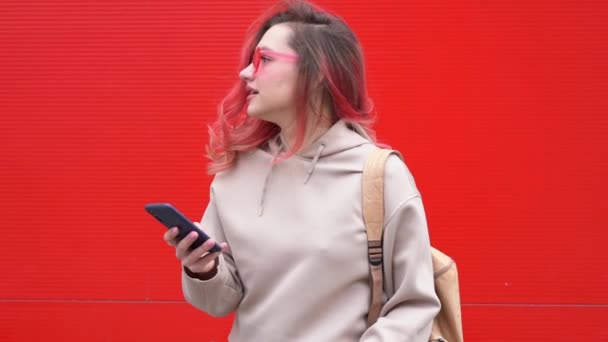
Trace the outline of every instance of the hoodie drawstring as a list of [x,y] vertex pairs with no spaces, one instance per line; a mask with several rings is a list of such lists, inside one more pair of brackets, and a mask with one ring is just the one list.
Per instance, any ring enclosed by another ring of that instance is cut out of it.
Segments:
[[[261,196],[259,206],[258,216],[262,216],[264,209],[264,202],[268,186],[271,176],[273,170],[275,165],[275,161],[278,155],[278,153],[272,158],[271,165],[267,174],[264,182]],[[322,152],[326,146],[325,144],[320,144],[315,154],[310,167],[305,177],[304,184],[308,184],[307,183],[315,169],[317,163],[320,157]]]
[[264,207],[264,201],[267,188],[272,171],[275,165],[275,161],[277,157],[278,153],[277,155],[276,153],[271,162],[271,165],[264,182],[261,196],[260,200],[258,216],[262,216]]
[[319,158],[322,152],[325,147],[325,144],[320,144],[314,157],[312,161],[311,166],[307,172],[304,182],[305,185],[314,171],[315,168]]

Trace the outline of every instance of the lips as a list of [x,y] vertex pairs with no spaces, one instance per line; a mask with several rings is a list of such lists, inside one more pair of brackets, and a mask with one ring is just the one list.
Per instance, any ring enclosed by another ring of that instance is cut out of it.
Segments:
[[258,94],[259,92],[255,89],[251,87],[247,86],[246,89],[247,95],[249,96]]

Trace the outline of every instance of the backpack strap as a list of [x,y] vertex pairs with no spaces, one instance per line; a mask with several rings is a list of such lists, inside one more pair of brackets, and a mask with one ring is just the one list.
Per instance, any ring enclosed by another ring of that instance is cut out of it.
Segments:
[[378,149],[373,151],[367,161],[363,171],[362,192],[362,201],[363,217],[367,233],[368,245],[368,251],[370,270],[370,286],[372,290],[372,296],[370,308],[367,321],[368,326],[372,325],[379,317],[382,305],[383,285],[383,270],[382,266],[383,258],[382,236],[384,223],[384,173],[386,161],[391,154],[395,154],[402,159],[401,155],[398,151],[383,149]]

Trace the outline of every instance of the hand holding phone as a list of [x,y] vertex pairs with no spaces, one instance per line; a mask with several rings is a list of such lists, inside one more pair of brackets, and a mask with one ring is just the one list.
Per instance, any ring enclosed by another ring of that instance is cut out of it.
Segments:
[[176,256],[186,268],[186,273],[190,272],[189,276],[198,278],[204,280],[209,279],[214,276],[217,265],[216,261],[220,252],[227,248],[226,243],[219,244],[205,234],[197,223],[192,222],[171,205],[167,203],[152,203],[145,206],[146,211],[156,218],[169,229],[164,235],[165,241],[176,248]]
[[[210,237],[184,215],[181,213],[169,203],[151,203],[144,206],[146,211],[153,216],[169,229],[176,227],[179,229],[177,237],[178,242],[182,241],[186,236],[192,232],[197,232],[197,238],[192,243],[188,249],[193,250],[201,246],[206,241],[210,239]],[[211,250],[211,252],[220,252],[222,247],[216,243]]]

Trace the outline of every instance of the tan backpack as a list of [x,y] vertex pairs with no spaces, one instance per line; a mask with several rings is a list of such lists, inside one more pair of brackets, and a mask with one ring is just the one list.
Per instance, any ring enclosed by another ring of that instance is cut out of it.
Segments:
[[[399,151],[380,149],[373,152],[366,164],[363,174],[363,215],[367,231],[368,241],[368,249],[371,275],[370,282],[372,290],[372,300],[368,316],[368,325],[372,324],[378,319],[382,304],[383,287],[382,248],[382,234],[384,223],[384,170],[387,158],[393,153],[403,160]],[[434,274],[434,280],[435,290],[441,303],[441,310],[433,321],[432,331],[429,341],[463,342],[459,288],[457,268],[455,262],[449,257],[431,246]]]

